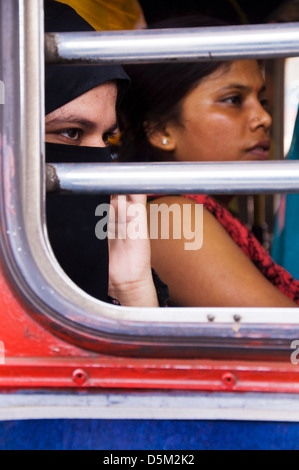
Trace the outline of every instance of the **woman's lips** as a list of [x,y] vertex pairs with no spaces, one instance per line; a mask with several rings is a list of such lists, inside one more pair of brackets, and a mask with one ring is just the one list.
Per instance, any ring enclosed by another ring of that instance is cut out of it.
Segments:
[[270,142],[269,140],[264,140],[259,142],[247,150],[247,153],[249,153],[261,160],[266,160],[269,158]]

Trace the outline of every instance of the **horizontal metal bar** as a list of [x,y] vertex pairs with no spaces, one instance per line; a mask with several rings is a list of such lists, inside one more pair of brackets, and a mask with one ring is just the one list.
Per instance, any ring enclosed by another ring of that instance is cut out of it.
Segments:
[[211,60],[245,58],[251,57],[260,58],[271,58],[299,56],[299,23],[286,23],[284,24],[251,25],[177,29],[127,31],[115,32],[51,33],[46,35],[46,47],[45,58],[47,63],[63,63],[67,62],[86,63],[111,63],[120,62],[124,63],[198,60],[207,61]]
[[182,163],[150,163],[91,164],[47,164],[47,192],[54,192],[66,191],[72,193],[112,193],[121,194],[136,193],[171,194],[192,193],[227,194],[299,192],[299,162],[289,161],[272,161],[268,162],[248,162]]

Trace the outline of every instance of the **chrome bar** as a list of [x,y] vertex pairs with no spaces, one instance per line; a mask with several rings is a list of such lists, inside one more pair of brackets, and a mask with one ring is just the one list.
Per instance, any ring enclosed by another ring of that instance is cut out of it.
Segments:
[[4,255],[7,266],[13,280],[28,299],[35,298],[34,285],[37,293],[41,282],[40,272],[36,266],[34,255],[40,260],[40,251],[46,250],[44,245],[31,249],[32,240],[44,241],[42,210],[44,193],[43,188],[44,161],[43,150],[44,123],[43,87],[44,53],[43,40],[44,36],[43,19],[43,0],[0,0],[0,72],[5,88],[5,104],[0,106],[0,219],[0,258]]
[[47,63],[63,63],[67,62],[78,63],[131,63],[173,61],[185,61],[200,60],[204,61],[215,60],[243,59],[251,57],[258,58],[274,58],[299,56],[299,23],[286,23],[284,24],[250,25],[196,28],[153,30],[121,31],[116,32],[54,33],[46,34],[46,48],[45,57]]
[[114,193],[118,194],[139,193],[172,194],[190,193],[229,194],[299,192],[299,162],[289,161],[271,161],[267,162],[228,162],[198,163],[154,163],[88,164],[47,164],[47,192],[92,193]]

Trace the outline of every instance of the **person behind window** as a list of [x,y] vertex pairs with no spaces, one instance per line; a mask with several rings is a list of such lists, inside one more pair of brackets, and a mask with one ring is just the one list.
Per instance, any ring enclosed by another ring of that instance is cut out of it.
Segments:
[[[145,238],[141,240],[119,239],[110,240],[110,263],[108,259],[108,237],[100,239],[96,237],[95,230],[97,219],[95,215],[96,208],[102,204],[109,207],[110,195],[100,195],[48,194],[46,204],[47,230],[52,249],[63,270],[79,287],[89,294],[101,300],[108,301],[112,297],[123,305],[132,306],[158,306],[157,290],[163,297],[166,287],[156,276],[152,277],[149,240]],[[46,112],[45,125],[46,159],[47,163],[112,162],[109,140],[117,133],[116,108],[128,85],[129,78],[120,66],[75,66],[47,65],[45,71],[46,93]],[[49,0],[45,0],[45,32],[74,31],[89,31],[93,30],[71,7]],[[129,221],[124,213],[117,213],[117,199],[114,195],[111,206],[116,210],[117,222],[125,226]],[[126,197],[127,207],[133,204],[140,204],[144,207],[145,195],[134,195]],[[146,226],[146,211],[139,213],[140,223]]]
[[[170,161],[183,162],[264,161],[269,157],[271,117],[267,111],[267,97],[261,64],[255,60],[235,60],[223,62],[163,63],[130,65],[124,67],[131,79],[131,84],[123,102],[120,117],[121,143],[119,150],[120,161],[146,161],[151,162]],[[150,215],[151,205],[164,203],[171,207],[180,207],[180,216],[187,205],[194,211],[198,204],[203,204],[203,246],[198,250],[185,250],[187,239],[172,237],[165,239],[151,237],[152,265],[157,270],[170,288],[170,305],[183,306],[295,307],[299,302],[299,282],[294,280],[289,273],[275,263],[245,225],[231,215],[226,206],[231,197],[210,197],[206,195],[185,195],[167,196],[149,199],[148,211]],[[154,26],[158,28],[168,28],[202,26],[222,26],[222,21],[209,18],[192,16],[165,20]],[[169,233],[179,233],[181,217],[173,217]],[[196,220],[192,220],[193,228]]]

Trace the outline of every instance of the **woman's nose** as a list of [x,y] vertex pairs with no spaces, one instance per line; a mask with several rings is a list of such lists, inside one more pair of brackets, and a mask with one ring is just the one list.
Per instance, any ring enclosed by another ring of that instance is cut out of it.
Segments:
[[272,118],[269,113],[268,113],[261,104],[262,103],[258,103],[258,104],[255,109],[255,110],[252,114],[251,118],[250,123],[251,130],[255,130],[259,127],[263,127],[268,130],[271,126],[272,122]]

